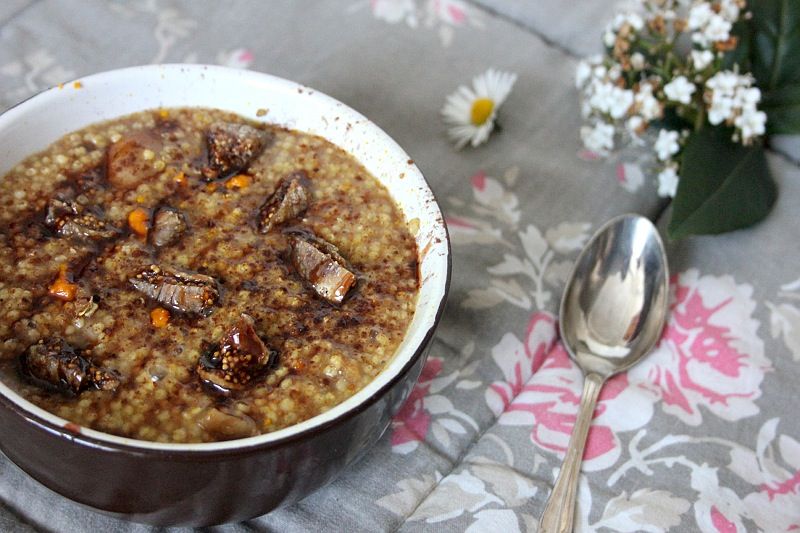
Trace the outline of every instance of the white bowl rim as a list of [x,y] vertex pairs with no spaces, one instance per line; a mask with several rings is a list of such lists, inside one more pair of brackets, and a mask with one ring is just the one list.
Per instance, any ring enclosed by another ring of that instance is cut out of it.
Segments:
[[[379,375],[355,394],[327,411],[304,421],[273,432],[241,439],[201,443],[164,443],[123,437],[76,425],[31,403],[0,381],[0,401],[43,430],[94,448],[152,454],[180,454],[195,457],[222,453],[226,455],[248,452],[254,449],[278,447],[323,431],[363,411],[386,394],[415,364],[431,340],[445,307],[451,276],[451,254],[449,236],[441,211],[425,178],[408,154],[385,132],[361,114],[339,101],[315,89],[269,74],[214,65],[192,64],[160,64],[129,67],[101,72],[49,88],[20,102],[0,113],[0,131],[22,116],[35,104],[64,98],[68,90],[89,90],[114,77],[161,76],[185,74],[227,78],[234,77],[259,83],[261,87],[269,87],[276,91],[298,92],[336,113],[337,118],[374,139],[394,158],[408,163],[402,170],[409,182],[419,186],[433,216],[432,225],[425,251],[420,250],[420,263],[434,257],[436,267],[446,269],[431,277],[434,283],[432,303],[424,311],[424,322],[419,325],[413,347],[408,342],[408,333],[393,359]],[[420,291],[427,280],[421,276]],[[86,126],[80,125],[68,131],[74,131]],[[420,311],[418,302],[414,322]],[[226,108],[218,105],[203,105],[209,107]],[[140,111],[153,108],[143,106]],[[163,107],[181,107],[168,104]]]

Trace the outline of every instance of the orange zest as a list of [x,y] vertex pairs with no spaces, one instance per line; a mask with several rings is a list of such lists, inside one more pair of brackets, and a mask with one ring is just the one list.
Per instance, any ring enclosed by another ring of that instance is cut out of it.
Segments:
[[228,189],[245,189],[251,184],[252,180],[250,176],[243,174],[238,174],[228,179],[224,186]]
[[75,300],[78,288],[77,284],[71,283],[67,277],[67,268],[66,264],[62,264],[59,269],[59,274],[55,281],[49,286],[48,291],[49,294],[54,297],[66,301],[71,301]]
[[138,235],[143,237],[147,237],[150,214],[149,216],[148,211],[142,208],[134,208],[128,215],[128,224],[132,231]]
[[158,328],[162,328],[168,325],[170,317],[169,313],[165,308],[157,307],[150,312],[151,323],[154,327]]
[[187,179],[185,173],[181,170],[174,178],[175,182],[179,185],[183,186],[187,184]]

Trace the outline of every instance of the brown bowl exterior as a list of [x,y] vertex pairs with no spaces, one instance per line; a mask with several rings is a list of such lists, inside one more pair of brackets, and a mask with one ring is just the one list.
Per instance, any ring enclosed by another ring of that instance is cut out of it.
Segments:
[[111,445],[53,426],[23,411],[0,395],[0,425],[3,429],[0,448],[18,466],[44,485],[62,495],[107,514],[130,520],[158,525],[204,526],[248,519],[295,502],[333,480],[340,471],[360,458],[381,436],[415,384],[427,357],[430,334],[425,344],[387,389],[360,406],[328,424],[280,441],[253,447],[204,453],[168,452]]

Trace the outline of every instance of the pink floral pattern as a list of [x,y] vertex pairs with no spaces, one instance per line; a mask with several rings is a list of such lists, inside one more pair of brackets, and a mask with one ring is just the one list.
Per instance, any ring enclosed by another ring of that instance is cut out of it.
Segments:
[[738,284],[730,277],[702,276],[693,268],[673,279],[673,298],[670,318],[659,346],[644,363],[630,370],[631,381],[648,390],[661,402],[664,411],[693,426],[699,425],[704,417],[700,406],[722,419],[733,421],[757,414],[759,409],[755,401],[761,396],[761,386],[765,373],[771,370],[771,364],[764,354],[763,343],[757,333],[759,323],[751,317],[756,305],[752,297],[752,287]]
[[505,380],[492,383],[486,393],[486,399],[489,406],[497,417],[508,410],[513,400],[522,393],[526,384],[531,377],[542,365],[547,355],[553,348],[557,335],[555,318],[547,313],[535,313],[531,318],[527,329],[525,343],[521,343],[513,334],[507,334],[500,343],[492,351],[493,358],[503,372]]
[[[759,413],[754,400],[760,396],[760,384],[770,364],[763,354],[763,345],[756,334],[757,324],[751,317],[754,306],[751,287],[736,284],[730,277],[701,276],[691,269],[672,280],[673,298],[670,318],[658,347],[644,362],[627,373],[610,379],[601,393],[584,455],[584,470],[596,470],[612,466],[621,455],[618,433],[641,428],[652,418],[655,404],[660,402],[665,412],[677,417],[687,424],[696,425],[703,421],[700,406],[725,420],[736,420]],[[509,332],[493,350],[493,357],[506,379],[490,384],[485,399],[501,424],[531,427],[531,441],[541,448],[561,454],[565,451],[580,401],[583,377],[556,338],[555,318],[545,313],[533,313],[523,343]]]
[[755,490],[743,498],[740,507],[745,515],[751,517],[757,524],[771,524],[774,531],[800,531],[800,442],[791,436],[779,433],[780,419],[774,418],[764,423],[756,438],[756,446],[754,450],[735,447],[731,453],[731,470],[753,485]]
[[442,369],[442,359],[434,357],[429,357],[424,366],[418,381],[405,403],[392,422],[391,446],[402,454],[415,450],[419,442],[424,441],[429,429],[431,420],[430,414],[426,411],[423,401],[430,389],[432,380],[438,376]]
[[255,58],[254,54],[251,50],[243,48],[239,48],[231,51],[224,51],[219,53],[217,59],[218,63],[228,67],[245,69],[251,66]]
[[442,46],[446,47],[452,44],[455,28],[467,26],[483,27],[481,13],[462,0],[369,0],[369,5],[372,13],[375,18],[391,24],[404,23],[411,28],[425,27],[437,29]]
[[[508,334],[495,349],[495,357],[507,380],[493,383],[486,392],[486,400],[491,409],[499,415],[498,424],[531,427],[530,440],[541,448],[563,456],[577,415],[583,380],[581,372],[569,358],[561,343],[556,341],[555,320],[550,314],[536,313],[531,317],[524,344]],[[620,455],[620,446],[615,431],[635,429],[644,425],[652,417],[652,401],[644,400],[651,408],[638,409],[632,414],[621,416],[632,403],[642,403],[642,392],[629,386],[627,376],[623,374],[610,379],[601,393],[584,455],[584,470],[595,470],[605,468],[613,464]]]

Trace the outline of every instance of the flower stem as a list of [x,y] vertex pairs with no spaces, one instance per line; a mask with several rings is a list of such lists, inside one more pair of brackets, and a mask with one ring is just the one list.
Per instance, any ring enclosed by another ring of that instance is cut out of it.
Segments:
[[695,117],[694,126],[694,131],[700,131],[705,121],[705,112],[701,103],[698,107],[698,111]]
[[665,61],[663,69],[664,75],[665,78],[669,78],[671,73],[672,65],[673,55],[670,49],[668,47],[666,54]]

